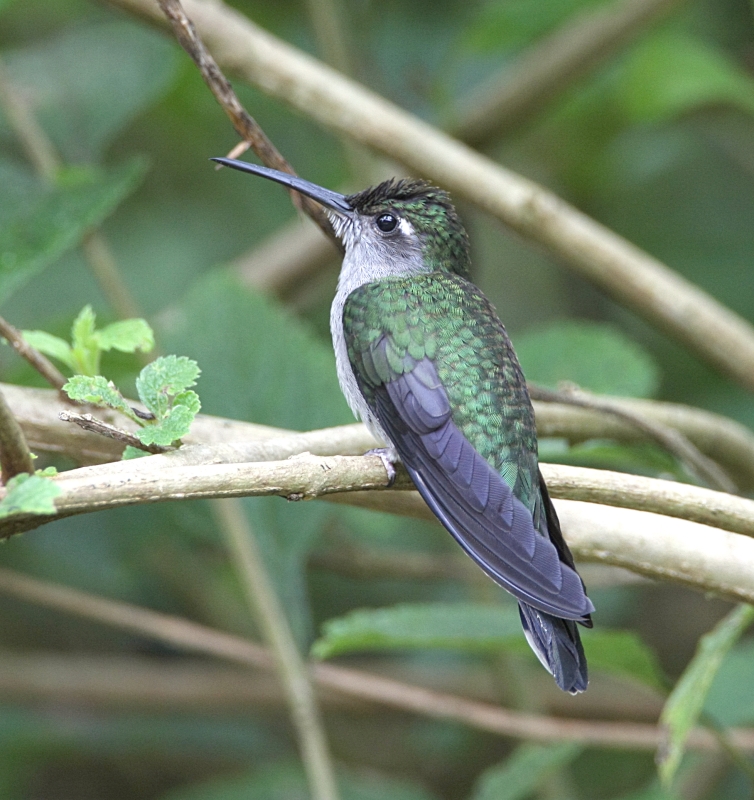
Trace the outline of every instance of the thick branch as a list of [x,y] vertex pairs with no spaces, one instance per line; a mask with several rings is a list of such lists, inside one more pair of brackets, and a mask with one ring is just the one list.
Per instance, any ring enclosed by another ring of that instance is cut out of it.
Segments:
[[[325,663],[309,665],[313,680],[317,685],[346,695],[436,718],[456,721],[474,728],[501,735],[540,741],[570,740],[603,748],[656,750],[665,735],[656,725],[631,722],[597,722],[589,720],[555,718],[519,712],[402,682],[357,670]],[[39,581],[6,569],[0,569],[0,592],[65,613],[73,614],[155,639],[187,651],[211,655],[236,663],[268,671],[275,670],[274,659],[266,649],[250,641],[203,626],[187,620],[95,596],[69,588]],[[720,744],[711,732],[695,728],[688,740],[689,749],[717,750]],[[754,731],[746,729],[728,730],[729,740],[742,750],[754,751]]]
[[[580,497],[644,509],[660,510],[677,518],[636,510],[561,499],[555,504],[563,514],[563,530],[576,555],[586,560],[613,564],[655,578],[677,582],[735,600],[754,601],[754,538],[680,518],[687,516],[750,534],[754,531],[754,501],[699,488],[637,476],[545,464],[542,470],[554,496]],[[118,462],[66,472],[54,479],[63,492],[55,501],[59,517],[128,505],[186,499],[279,495],[293,500],[329,496],[334,499],[396,513],[432,519],[431,513],[415,492],[395,491],[372,492],[363,489],[386,489],[388,480],[382,462],[376,456],[324,457],[305,454],[282,461],[219,463],[224,459],[237,457],[239,451],[231,446],[212,447],[200,445],[130,462]],[[19,514],[0,522],[2,536],[34,528],[53,518]],[[307,441],[315,444],[322,431],[263,441],[257,446],[268,454]],[[406,474],[399,471],[397,488],[410,487]]]
[[[232,444],[237,461],[281,459],[308,450],[319,455],[360,454],[375,446],[375,442],[363,426],[353,425],[302,434],[303,439],[290,440],[291,432],[238,421],[199,415],[193,423],[191,433],[183,440],[188,444]],[[681,432],[703,452],[726,468],[744,490],[754,487],[754,435],[743,425],[727,418],[703,410],[675,404],[613,398],[609,401]],[[82,463],[98,463],[120,459],[122,446],[67,425],[59,420],[60,401],[53,392],[0,383],[9,404],[20,424],[32,449],[42,452],[61,453]],[[621,441],[642,441],[646,436],[633,425],[611,415],[560,404],[534,402],[539,437],[563,437],[574,443],[596,438],[609,438]],[[262,447],[260,441],[285,436],[288,447],[280,449],[279,445]],[[130,431],[128,420],[117,419],[119,426]],[[106,411],[100,415],[111,422]]]
[[[431,179],[480,206],[528,238],[541,243],[588,280],[671,335],[746,388],[754,389],[754,329],[749,323],[658,261],[540,186],[504,168],[254,25],[245,16],[221,3],[187,0],[186,9],[220,64],[326,126],[347,135],[403,163],[409,169]],[[159,9],[149,0],[109,0],[113,4],[155,21],[161,21]]]

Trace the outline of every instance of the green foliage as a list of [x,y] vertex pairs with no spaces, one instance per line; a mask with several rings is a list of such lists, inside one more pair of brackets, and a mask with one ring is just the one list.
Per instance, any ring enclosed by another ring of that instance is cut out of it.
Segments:
[[[188,433],[191,423],[201,407],[198,395],[187,387],[194,386],[201,370],[196,362],[185,357],[165,356],[157,359],[143,368],[136,381],[136,387],[140,399],[154,419],[145,419],[134,412],[113,383],[100,376],[75,375],[63,388],[71,399],[114,409],[123,413],[142,427],[137,431],[137,435],[144,445],[168,446],[178,441]],[[93,334],[93,314],[80,316],[78,334],[84,338]],[[78,335],[74,324],[74,343]]]
[[518,48],[542,36],[569,18],[576,12],[604,3],[604,0],[508,0],[502,3],[495,0],[487,0],[480,8],[464,35],[464,44],[471,49],[484,52]]
[[71,399],[78,402],[87,403],[116,410],[124,414],[134,421],[138,421],[138,418],[113,383],[102,376],[96,376],[74,375],[62,388]]
[[154,335],[148,323],[142,319],[131,319],[113,323],[100,330],[95,329],[96,316],[91,306],[87,304],[74,321],[71,334],[72,342],[70,346],[65,340],[43,331],[23,331],[24,340],[44,354],[60,361],[76,374],[82,376],[96,376],[100,370],[100,358],[103,351],[117,350],[121,352],[132,353],[136,351],[149,352],[154,348]]
[[741,68],[721,50],[697,38],[672,31],[664,31],[648,38],[635,50],[627,66],[620,89],[623,107],[632,122],[649,123],[662,122],[700,107],[721,104],[734,106],[750,114],[754,113],[754,80],[747,71]]
[[118,20],[77,25],[27,47],[8,52],[6,56],[8,75],[16,89],[34,98],[34,110],[41,124],[67,162],[99,162],[108,144],[140,112],[166,91],[176,74],[177,60],[175,47],[166,39],[150,29],[132,22]]
[[667,686],[667,681],[653,651],[632,631],[599,628],[584,632],[582,639],[590,669],[594,672],[601,672],[636,681],[664,693]]
[[[342,617],[331,619],[324,623],[322,636],[312,646],[312,656],[323,659],[348,653],[375,651],[442,649],[484,654],[510,652],[530,655],[522,634],[518,611],[514,604],[498,606],[459,602],[446,603],[402,604],[387,608],[354,610]],[[634,632],[599,628],[584,632],[583,641],[590,669],[639,682],[661,692],[666,684],[656,657]]]
[[[159,800],[308,800],[311,794],[302,770],[298,765],[285,764],[230,779],[221,779],[172,791],[161,796]],[[420,786],[375,774],[363,775],[352,771],[340,770],[338,776],[339,789],[342,800],[432,800],[432,795]]]
[[[144,163],[139,159],[133,159],[120,167],[106,170],[93,168],[78,173],[76,181],[71,183],[60,178],[54,186],[48,187],[39,182],[36,189],[29,191],[28,182],[18,189],[16,181],[6,182],[0,162],[0,177],[3,181],[5,213],[0,213],[0,302],[5,301],[32,278],[72,248],[78,245],[87,232],[101,223],[136,187],[144,175]],[[16,176],[18,171],[8,170],[6,174]],[[19,203],[13,202],[14,193],[19,196]]]
[[697,721],[713,681],[726,655],[754,619],[754,607],[742,604],[736,607],[707,634],[700,639],[696,653],[669,696],[659,722],[667,728],[668,741],[658,762],[659,774],[664,785],[668,786],[672,781],[681,762],[687,737]]
[[567,742],[550,745],[524,744],[520,746],[503,762],[486,770],[479,778],[469,800],[523,800],[533,794],[551,774],[572,762],[584,750],[582,745]]
[[46,477],[39,475],[31,475],[22,473],[10,479],[6,486],[6,495],[0,502],[0,519],[18,514],[38,514],[43,515],[55,513],[54,498],[61,494],[61,489]]
[[320,659],[349,652],[375,650],[441,648],[477,652],[497,652],[521,638],[521,622],[515,605],[496,606],[467,603],[436,603],[432,604],[403,604],[389,608],[356,610],[341,618],[329,620],[323,627],[323,636],[313,645],[312,654]]
[[614,327],[603,324],[563,321],[517,336],[514,343],[527,380],[553,388],[563,381],[573,382],[582,388],[596,393],[640,397],[650,397],[656,392],[659,378],[657,368],[648,354]]
[[749,638],[736,644],[726,656],[715,675],[705,701],[704,710],[723,726],[735,726],[754,722],[754,695],[751,690],[754,680],[754,641]]

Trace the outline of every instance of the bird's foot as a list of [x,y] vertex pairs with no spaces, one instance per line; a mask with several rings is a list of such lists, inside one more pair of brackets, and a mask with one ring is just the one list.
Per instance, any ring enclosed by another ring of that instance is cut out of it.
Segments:
[[385,447],[379,448],[371,449],[364,454],[369,455],[378,456],[382,462],[388,477],[388,487],[392,487],[396,478],[395,464],[399,461],[397,454],[392,448]]

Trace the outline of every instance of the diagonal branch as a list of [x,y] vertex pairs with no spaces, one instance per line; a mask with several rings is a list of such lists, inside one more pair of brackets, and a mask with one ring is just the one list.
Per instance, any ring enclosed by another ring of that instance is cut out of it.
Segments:
[[[218,1],[186,0],[186,9],[221,65],[324,125],[403,163],[407,168],[434,181],[474,203],[531,240],[544,245],[558,258],[617,300],[680,341],[719,370],[750,390],[754,390],[754,326],[657,260],[537,184],[497,164],[254,25],[249,19]],[[150,0],[108,0],[112,4],[157,22],[161,13]]]

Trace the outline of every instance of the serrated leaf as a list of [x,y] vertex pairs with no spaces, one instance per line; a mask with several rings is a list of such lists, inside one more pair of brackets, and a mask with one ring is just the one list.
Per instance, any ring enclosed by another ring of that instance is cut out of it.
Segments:
[[75,375],[62,387],[71,399],[79,402],[83,402],[111,408],[123,412],[133,419],[133,413],[118,389],[103,376],[91,376]]
[[585,651],[590,670],[605,672],[620,677],[632,679],[661,692],[665,691],[667,685],[663,672],[655,655],[633,631],[594,629],[584,632],[582,637]]
[[725,104],[734,106],[750,114],[754,113],[754,80],[724,53],[701,39],[676,32],[661,32],[645,39],[634,51],[625,71],[621,97],[625,111],[632,122],[655,122],[672,118],[701,106]]
[[22,333],[24,339],[28,344],[47,356],[57,359],[70,368],[71,370],[75,370],[72,352],[70,345],[63,339],[43,331],[34,330],[30,331],[24,330]]
[[98,343],[101,350],[106,351],[113,349],[123,352],[131,353],[136,351],[149,352],[154,348],[154,334],[148,323],[143,319],[135,318],[112,323],[96,333]]
[[136,387],[140,398],[146,407],[160,420],[165,416],[171,404],[171,398],[194,385],[201,371],[196,361],[183,356],[170,355],[158,358],[143,369],[136,380]]
[[708,633],[701,638],[694,656],[674,687],[663,709],[659,722],[666,730],[666,742],[658,754],[658,770],[663,785],[667,786],[671,783],[680,764],[688,735],[696,724],[713,681],[727,653],[754,619],[754,607],[742,604],[734,608]]
[[62,493],[62,489],[48,478],[24,473],[11,478],[6,485],[6,495],[0,502],[0,519],[21,513],[47,515],[56,513],[54,499]]
[[638,397],[651,397],[657,390],[659,379],[658,369],[649,355],[617,329],[608,325],[584,322],[563,321],[517,336],[514,343],[521,365],[528,381],[553,388],[563,381],[573,382],[582,388],[596,393]]
[[378,650],[442,648],[476,652],[495,652],[523,638],[519,615],[515,606],[498,606],[469,603],[431,603],[427,604],[403,604],[387,608],[355,610],[342,617],[329,620],[323,624],[323,635],[313,644],[312,653],[316,658],[328,658],[342,653]]
[[525,744],[520,746],[503,762],[485,771],[478,780],[471,795],[471,800],[522,800],[530,796],[552,773],[573,761],[583,751],[583,745],[568,742],[549,745]]
[[179,404],[168,410],[160,422],[140,429],[137,433],[139,439],[144,445],[154,444],[167,447],[189,433],[190,426],[198,411],[199,405],[198,397],[196,403],[192,405]]
[[150,455],[150,453],[144,450],[128,445],[124,450],[122,455],[121,460],[131,460],[139,458],[146,457]]
[[74,186],[48,187],[39,181],[33,200],[20,204],[16,213],[4,214],[5,222],[0,228],[0,302],[3,302],[35,275],[79,243],[87,232],[101,223],[136,187],[145,173],[145,166],[142,160],[135,159],[113,170],[91,169],[87,171],[87,179]]

